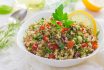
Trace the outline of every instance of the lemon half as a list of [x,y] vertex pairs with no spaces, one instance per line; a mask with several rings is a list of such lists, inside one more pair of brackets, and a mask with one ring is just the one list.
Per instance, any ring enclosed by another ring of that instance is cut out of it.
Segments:
[[69,19],[75,21],[79,23],[81,22],[87,26],[91,28],[92,28],[93,33],[96,37],[97,31],[96,22],[93,17],[93,16],[86,12],[82,10],[78,10],[78,11],[73,12],[70,14],[68,16]]
[[103,7],[101,7],[99,6],[94,4],[91,2],[90,1],[92,0],[82,0],[82,1],[86,8],[92,11],[97,12]]

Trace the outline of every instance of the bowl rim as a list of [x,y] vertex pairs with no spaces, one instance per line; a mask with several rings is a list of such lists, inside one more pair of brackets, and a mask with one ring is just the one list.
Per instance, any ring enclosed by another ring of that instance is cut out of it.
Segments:
[[[101,47],[99,47],[92,53],[87,56],[81,58],[69,59],[62,60],[50,59],[39,56],[32,53],[27,50],[26,49],[25,47],[25,50],[22,49],[20,46],[24,47],[26,46],[24,46],[20,45],[19,38],[21,34],[21,30],[22,30],[24,25],[32,19],[30,18],[34,18],[34,16],[36,16],[40,14],[41,13],[46,13],[46,12],[51,14],[53,10],[52,11],[46,10],[43,11],[41,11],[37,12],[27,20],[25,20],[27,21],[23,23],[19,30],[17,34],[16,40],[17,44],[17,47],[18,45],[20,49],[21,48],[22,50],[28,53],[31,55],[35,56],[36,57],[41,58],[47,60],[51,61],[49,60],[55,61],[59,61],[63,62],[63,61],[76,60],[81,60],[89,58],[93,56],[99,51]],[[98,25],[100,25],[99,23]],[[35,21],[34,20],[34,22],[35,22]]]

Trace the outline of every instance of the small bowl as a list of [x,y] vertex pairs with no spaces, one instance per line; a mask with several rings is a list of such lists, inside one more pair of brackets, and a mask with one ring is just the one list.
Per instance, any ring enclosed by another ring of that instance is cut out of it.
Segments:
[[35,55],[30,52],[26,50],[23,40],[24,34],[25,36],[25,31],[28,29],[29,25],[30,25],[35,22],[36,22],[40,19],[42,18],[46,18],[46,19],[50,17],[52,13],[53,12],[47,11],[43,11],[36,13],[32,16],[34,17],[32,17],[28,20],[26,20],[26,22],[22,24],[22,25],[18,33],[17,38],[17,45],[25,52],[32,56],[32,58],[34,58],[43,63],[51,66],[58,67],[66,67],[75,65],[87,60],[93,56],[97,53],[98,53],[99,49],[100,51],[102,47],[103,38],[101,37],[103,37],[103,33],[102,26],[101,27],[98,21],[97,24],[97,25],[100,30],[100,33],[98,37],[98,41],[99,47],[92,53],[88,56],[82,58],[72,59],[60,60],[50,59],[42,57]]

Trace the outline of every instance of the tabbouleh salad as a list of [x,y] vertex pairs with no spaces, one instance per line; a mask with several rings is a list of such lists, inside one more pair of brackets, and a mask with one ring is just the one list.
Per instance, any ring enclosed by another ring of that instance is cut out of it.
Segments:
[[52,17],[48,19],[42,18],[40,21],[36,22],[29,26],[28,30],[26,31],[26,35],[24,37],[24,43],[26,47],[27,50],[32,53],[39,56],[46,58],[60,60],[70,59],[81,58],[89,55],[95,51],[93,50],[96,50],[98,46],[97,37],[92,33],[92,29],[87,26],[85,26],[82,22],[78,23],[74,21],[69,20],[67,17],[67,13],[63,13],[63,5],[61,5],[54,11],[56,12],[52,14]]

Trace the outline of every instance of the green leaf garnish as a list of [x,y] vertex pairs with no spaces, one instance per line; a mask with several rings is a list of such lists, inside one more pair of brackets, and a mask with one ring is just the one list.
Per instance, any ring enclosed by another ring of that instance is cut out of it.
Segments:
[[67,15],[68,14],[63,12],[64,6],[61,4],[55,11],[55,13],[53,13],[53,18],[56,20],[62,21],[63,20],[67,20],[68,19]]
[[59,29],[61,28],[56,22],[56,20],[52,19],[51,22],[53,24],[57,26],[54,28]]
[[63,27],[69,28],[73,23],[73,21],[69,20],[65,20],[63,25],[65,26]]
[[[57,21],[61,21],[62,22],[64,27],[69,28],[71,24],[72,26],[73,23],[74,22],[68,19],[68,14],[63,12],[64,8],[65,7],[61,4],[55,11],[52,15],[53,17],[52,23],[56,24],[57,25],[55,22]],[[53,21],[54,21],[54,22],[53,23]]]
[[56,24],[56,20],[52,19],[51,22],[52,24]]

